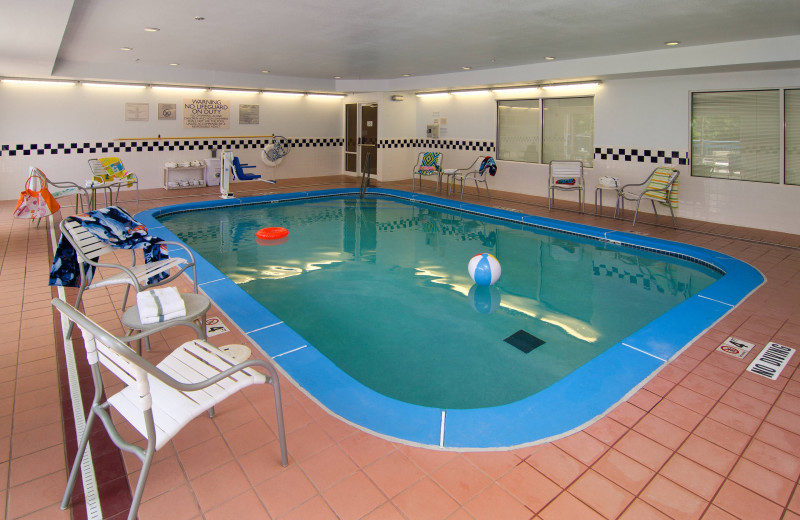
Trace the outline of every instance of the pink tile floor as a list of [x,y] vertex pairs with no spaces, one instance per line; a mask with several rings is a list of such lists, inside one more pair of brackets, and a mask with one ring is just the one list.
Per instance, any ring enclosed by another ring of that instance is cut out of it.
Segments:
[[[800,355],[796,355],[775,382],[743,371],[755,354],[742,361],[714,351],[730,335],[756,343],[758,351],[769,340],[797,349],[800,345],[800,236],[681,220],[676,231],[667,218],[647,215],[632,229],[630,221],[573,212],[569,203],[558,200],[559,210],[548,211],[545,199],[493,192],[493,198],[466,196],[472,201],[556,218],[651,235],[717,250],[751,263],[765,274],[768,282],[691,345],[628,400],[585,429],[554,442],[505,451],[460,453],[411,447],[368,434],[328,414],[285,379],[282,383],[290,463],[285,469],[279,463],[271,390],[254,387],[217,407],[217,418],[199,417],[156,455],[139,518],[206,519],[521,519],[800,519]],[[46,281],[51,259],[48,227],[10,218],[13,202],[1,202],[0,233],[0,308],[6,336],[0,348],[0,518],[85,518],[82,496],[75,497],[72,510],[61,512],[58,506],[67,478],[67,457],[73,457],[74,427],[69,411],[63,412],[64,375],[58,371],[61,328],[49,303],[54,294]],[[104,432],[99,428],[95,461],[105,518],[125,518],[130,498],[127,483],[136,482],[139,460],[99,444]],[[216,197],[211,189],[169,191],[143,190],[139,206],[128,192],[120,203],[132,212],[151,207]],[[97,289],[86,294],[85,312],[114,332],[123,333],[119,321],[120,292]],[[266,188],[262,184],[235,185],[237,195],[355,185],[350,179],[335,177],[297,180]],[[176,329],[156,338],[147,357],[155,361],[190,337]],[[231,332],[211,338],[218,345],[248,341],[228,322]],[[410,182],[383,185],[408,190]],[[130,429],[125,434],[135,441],[137,434]]]

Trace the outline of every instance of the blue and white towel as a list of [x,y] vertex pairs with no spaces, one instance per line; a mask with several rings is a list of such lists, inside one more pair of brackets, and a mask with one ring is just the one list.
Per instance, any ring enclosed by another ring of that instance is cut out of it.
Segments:
[[489,172],[490,176],[495,176],[497,171],[497,167],[495,162],[493,158],[487,155],[482,161],[479,170],[482,174],[487,167]]
[[186,316],[186,309],[181,295],[176,287],[164,287],[141,292],[137,294],[137,306],[141,324],[159,323],[173,319]]
[[[145,262],[152,262],[169,258],[166,245],[161,243],[162,239],[149,235],[146,226],[134,220],[132,216],[119,207],[109,206],[89,213],[76,215],[72,217],[81,220],[84,227],[99,239],[111,246],[126,249],[143,249]],[[53,286],[76,287],[80,286],[80,268],[76,252],[67,239],[63,236],[59,239],[50,273],[49,285]],[[149,285],[170,276],[166,271],[153,276],[148,281]],[[91,282],[94,272],[94,267],[86,264],[87,285]]]

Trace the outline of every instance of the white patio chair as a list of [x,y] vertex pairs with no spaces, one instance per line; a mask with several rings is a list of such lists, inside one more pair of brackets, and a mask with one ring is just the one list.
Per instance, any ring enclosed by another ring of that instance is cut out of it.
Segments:
[[[471,165],[465,168],[456,169],[453,174],[453,190],[457,180],[461,185],[461,200],[463,200],[464,190],[464,183],[470,179],[475,182],[477,194],[480,195],[480,192],[478,183],[481,182],[485,185],[487,196],[491,196],[489,191],[487,179],[489,167],[480,168],[486,156],[478,156]],[[448,196],[451,190],[448,181]]]
[[[673,222],[673,226],[677,227],[676,219],[673,210],[678,204],[678,184],[679,170],[668,167],[658,167],[641,183],[623,185],[619,190],[614,216],[616,217],[620,209],[624,212],[624,200],[636,201],[636,209],[632,225],[635,226],[641,201],[644,197],[651,200],[654,212],[658,216],[656,208],[656,201],[668,206]],[[647,186],[641,190],[633,189],[642,186]]]
[[419,177],[420,186],[422,186],[422,177],[436,175],[437,179],[436,191],[441,190],[441,185],[443,154],[440,152],[420,152],[416,163],[412,171],[412,191],[415,191],[415,177]]
[[581,161],[551,161],[549,167],[548,194],[548,209],[551,209],[554,201],[555,190],[578,191],[578,200],[581,212],[585,211],[585,187],[583,165]]
[[[88,160],[89,165],[92,172],[93,180],[93,184],[90,188],[93,194],[91,205],[92,209],[96,209],[96,190],[100,189],[103,190],[106,205],[114,205],[113,189],[115,187],[118,200],[120,188],[134,186],[136,190],[136,202],[139,203],[138,178],[135,174],[124,169],[120,160],[115,157],[98,159],[94,158]],[[110,161],[119,165],[120,171],[112,174],[103,164],[103,161]]]
[[[177,348],[157,365],[153,365],[135,353],[124,343],[64,301],[56,298],[51,301],[58,311],[80,328],[95,387],[94,396],[61,504],[62,511],[69,506],[70,498],[81,468],[81,463],[95,419],[99,417],[112,440],[120,449],[135,454],[143,463],[133,496],[128,519],[135,520],[155,451],[167,444],[184,426],[204,412],[214,418],[214,406],[239,391],[251,385],[269,383],[273,388],[282,466],[288,465],[279,378],[273,364],[263,360],[250,360],[239,363],[223,350],[231,346],[218,348],[202,340],[189,341]],[[114,409],[148,441],[144,449],[124,440],[119,433],[109,412],[109,406]],[[99,362],[124,383],[124,388],[105,399],[104,371],[99,368]],[[162,329],[171,325],[163,324]]]

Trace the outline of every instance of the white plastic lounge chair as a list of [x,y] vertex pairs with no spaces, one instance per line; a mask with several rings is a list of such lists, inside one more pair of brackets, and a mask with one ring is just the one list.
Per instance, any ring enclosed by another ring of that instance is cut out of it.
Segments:
[[585,211],[585,188],[583,166],[582,161],[551,161],[549,169],[548,192],[548,209],[552,208],[554,202],[555,190],[578,191],[578,200],[581,212]]
[[[615,219],[620,209],[624,212],[624,200],[636,201],[636,209],[632,225],[635,226],[641,200],[645,198],[650,199],[657,217],[656,202],[666,205],[669,209],[673,220],[673,226],[677,227],[676,221],[673,209],[678,206],[678,184],[679,170],[667,167],[658,167],[641,183],[624,185],[619,189],[615,213]],[[643,186],[647,186],[641,190],[632,189]]]
[[[51,301],[55,308],[80,328],[95,387],[94,397],[61,504],[62,511],[69,506],[70,498],[81,468],[81,463],[95,420],[98,416],[112,440],[120,449],[134,454],[143,462],[127,519],[135,520],[155,451],[167,444],[187,423],[206,412],[214,418],[214,406],[239,391],[251,385],[269,383],[273,387],[281,461],[284,468],[288,463],[279,379],[274,366],[265,360],[251,360],[239,363],[223,350],[230,347],[218,348],[202,340],[189,341],[180,346],[155,366],[142,358],[115,337],[67,303],[57,298]],[[108,410],[112,407],[147,440],[145,449],[126,441],[120,435]],[[125,384],[124,388],[106,399],[104,377],[110,377],[109,371]],[[100,370],[99,361],[108,371]],[[171,325],[163,324],[162,329]]]
[[[99,159],[93,158],[88,160],[89,165],[92,172],[93,179],[93,183],[91,187],[93,195],[91,204],[92,209],[96,209],[96,191],[99,189],[103,191],[106,205],[114,205],[113,188],[116,188],[117,198],[118,200],[120,188],[134,186],[136,190],[136,198],[137,204],[139,203],[138,178],[135,174],[124,169],[120,160],[115,157],[108,157]],[[107,167],[104,163],[110,165]]]
[[422,177],[426,176],[437,175],[437,185],[436,190],[439,191],[441,187],[442,168],[443,156],[442,152],[420,152],[416,163],[412,171],[412,191],[415,191],[415,177],[419,177],[420,186],[422,186]]

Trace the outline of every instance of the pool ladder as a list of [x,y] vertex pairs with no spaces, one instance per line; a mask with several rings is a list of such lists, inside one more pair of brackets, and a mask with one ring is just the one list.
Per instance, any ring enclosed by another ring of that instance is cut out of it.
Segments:
[[366,153],[365,163],[362,168],[362,175],[360,191],[360,198],[363,199],[367,187],[369,187],[370,173],[370,167],[371,153]]

